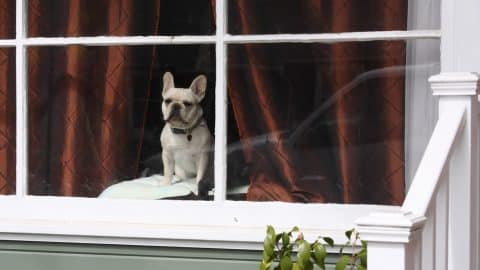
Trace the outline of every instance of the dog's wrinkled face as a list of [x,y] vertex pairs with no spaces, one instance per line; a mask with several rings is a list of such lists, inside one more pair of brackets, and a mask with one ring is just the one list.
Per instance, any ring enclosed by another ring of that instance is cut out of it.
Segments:
[[170,72],[166,72],[163,77],[163,88],[162,95],[163,99],[162,106],[163,119],[173,127],[178,128],[189,128],[196,123],[196,121],[202,117],[203,113],[202,109],[199,103],[204,98],[206,89],[206,77],[202,75],[196,77],[191,84],[189,88],[175,88],[174,83],[173,76]]

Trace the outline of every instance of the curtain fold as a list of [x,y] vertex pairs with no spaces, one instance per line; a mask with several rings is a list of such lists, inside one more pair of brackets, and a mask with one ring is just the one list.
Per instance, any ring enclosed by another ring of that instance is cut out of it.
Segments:
[[[30,133],[30,170],[32,174],[29,183],[31,193],[39,195],[48,194],[67,196],[96,196],[104,189],[116,181],[135,176],[139,167],[139,157],[137,153],[141,150],[140,138],[132,139],[136,136],[131,118],[134,94],[130,91],[135,89],[129,68],[135,61],[134,47],[124,46],[94,47],[68,46],[59,48],[33,48],[29,50],[33,71],[29,75],[30,92],[30,107],[29,122],[33,124]],[[97,5],[105,5],[102,9],[108,10],[108,14],[94,19],[111,35],[129,35],[137,25],[128,13],[133,11],[138,1],[129,0],[101,1]],[[53,30],[74,36],[92,32],[91,25],[84,23],[88,14],[76,12],[93,3],[77,0],[72,0],[64,4],[69,16],[64,16],[65,20],[58,25],[66,28]],[[42,16],[50,5],[40,0],[29,9],[31,19],[41,21],[37,16]],[[159,18],[159,4],[150,7],[152,18]],[[41,35],[43,30],[30,26],[30,35]],[[50,76],[49,80],[54,82],[53,88],[49,88],[46,82],[42,83],[43,76]],[[141,75],[146,78],[151,77],[152,64],[150,59],[150,68]],[[145,112],[148,97],[145,97],[141,105],[140,112]],[[155,53],[152,46],[147,59],[154,58]]]

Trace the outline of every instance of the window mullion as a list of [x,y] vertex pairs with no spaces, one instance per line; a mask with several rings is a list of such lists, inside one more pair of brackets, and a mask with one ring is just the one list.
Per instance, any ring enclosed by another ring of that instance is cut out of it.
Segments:
[[16,195],[19,197],[24,197],[27,193],[28,188],[27,184],[28,168],[28,136],[27,121],[28,117],[27,108],[27,59],[25,42],[27,21],[26,11],[27,1],[25,0],[16,0],[16,37],[15,41],[16,53]]
[[30,37],[25,40],[25,44],[29,46],[59,46],[78,45],[101,46],[132,45],[160,45],[185,44],[189,45],[194,44],[211,44],[215,42],[215,36],[206,35],[208,36],[96,36],[88,37],[90,36],[72,37]]
[[440,39],[441,34],[440,30],[435,29],[433,30],[419,30],[397,31],[378,31],[356,32],[326,33],[315,33],[293,34],[269,34],[247,35],[230,35],[226,34],[224,37],[225,42],[229,44],[234,44],[257,43],[263,44],[278,43],[325,43],[348,42],[373,41],[400,40],[433,39]]
[[214,201],[222,201],[226,200],[227,172],[227,160],[226,149],[227,145],[226,141],[227,137],[227,56],[227,49],[225,41],[227,18],[227,0],[216,0],[216,74],[215,97],[215,132],[214,165],[215,165],[214,176],[215,181],[214,196]]

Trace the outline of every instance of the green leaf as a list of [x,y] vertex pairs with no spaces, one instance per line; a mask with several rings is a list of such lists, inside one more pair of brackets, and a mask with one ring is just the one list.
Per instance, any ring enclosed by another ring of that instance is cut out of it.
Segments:
[[274,243],[275,235],[275,231],[273,227],[269,225],[267,227],[267,234],[265,238],[264,243],[263,260],[266,262],[272,261],[275,255],[274,251],[275,247],[275,241]]
[[357,265],[357,270],[366,270],[366,268],[364,266],[360,265],[358,267]]
[[307,241],[303,240],[300,240],[298,243],[297,261],[297,265],[298,263],[300,267],[304,268],[310,258],[311,249],[310,245]]
[[367,251],[366,249],[362,249],[358,254],[358,257],[359,255],[361,265],[365,267],[366,269],[367,265]]
[[367,247],[367,242],[362,240],[361,239],[362,246],[365,250]]
[[262,262],[260,266],[259,270],[269,270],[273,262],[268,262],[262,261]]
[[290,238],[288,234],[287,233],[283,233],[282,239],[282,243],[284,247],[285,246],[289,245],[290,241]]
[[272,243],[273,243],[276,236],[276,234],[274,228],[270,225],[268,225],[267,228],[267,236],[270,240],[271,238]]
[[343,255],[343,257],[342,255],[336,264],[335,269],[336,270],[345,270],[346,266],[348,266],[350,264],[351,258],[349,256]]
[[275,238],[275,243],[278,243],[280,240],[280,238],[281,240],[284,233],[279,233],[281,234],[277,234]]
[[300,229],[296,226],[294,226],[291,231],[292,232],[298,232],[299,230]]
[[309,260],[308,260],[305,265],[304,268],[304,270],[313,270],[313,263]]
[[334,242],[332,238],[328,237],[324,237],[322,238],[329,246],[334,247]]
[[274,253],[274,246],[270,241],[266,239],[264,243],[263,258],[263,260],[267,262],[273,260],[275,254]]
[[313,247],[313,257],[315,262],[321,269],[325,269],[325,259],[327,254],[325,246],[318,243]]
[[350,240],[351,238],[352,232],[353,234],[354,229],[352,229],[345,232],[346,237]]
[[283,270],[291,270],[293,265],[290,256],[283,256],[280,260],[280,269]]
[[294,263],[292,269],[293,270],[303,270],[303,268],[302,268],[296,263]]

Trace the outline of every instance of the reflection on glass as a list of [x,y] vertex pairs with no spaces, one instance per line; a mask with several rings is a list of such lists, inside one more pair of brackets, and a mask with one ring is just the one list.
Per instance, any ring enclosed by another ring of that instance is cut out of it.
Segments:
[[38,1],[29,1],[28,10],[28,35],[49,37],[58,36],[83,36],[106,35],[118,36],[137,35],[172,35],[176,34],[207,35],[215,32],[213,10],[214,0],[140,0],[71,0],[67,1],[61,0],[42,0]]
[[15,180],[16,174],[15,172],[16,168],[15,158],[16,152],[15,147],[16,139],[15,125],[16,117],[15,76],[15,48],[0,48],[0,194],[4,195],[9,194],[15,194],[16,178]]
[[15,38],[15,17],[16,7],[15,0],[2,0],[0,6],[0,39],[10,39]]
[[[402,41],[341,43],[332,45],[322,44],[229,45],[228,87],[229,107],[228,140],[228,191],[231,199],[259,201],[321,202],[401,204],[405,195],[404,158],[405,111],[404,106],[406,83],[406,44]],[[421,75],[425,70],[417,70]],[[434,44],[438,51],[438,42]]]
[[[160,133],[165,123],[162,116],[162,76],[167,70],[174,74],[176,87],[188,87],[196,76],[203,74],[207,79],[206,95],[201,104],[207,127],[214,128],[214,86],[215,78],[214,47],[209,45],[189,46],[135,46],[87,47],[79,46],[57,47],[32,47],[28,49],[29,63],[28,93],[29,107],[29,195],[42,195],[97,197],[108,187],[120,182],[163,174],[160,138]],[[189,189],[197,186],[188,186],[180,191],[160,189],[153,181],[139,182],[129,189],[117,190],[110,197],[155,199],[162,198],[196,198]]]

